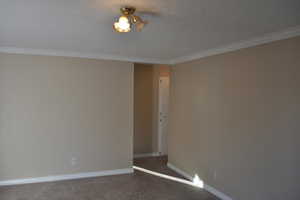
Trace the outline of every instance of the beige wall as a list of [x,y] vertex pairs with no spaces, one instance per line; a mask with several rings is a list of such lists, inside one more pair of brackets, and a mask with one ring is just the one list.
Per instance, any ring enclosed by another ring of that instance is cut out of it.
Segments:
[[[22,55],[0,54],[0,180],[17,179],[23,178],[96,171],[126,168],[132,166],[133,136],[133,64],[125,62],[104,61],[88,59]],[[77,164],[71,165],[72,156],[77,159]]]
[[213,56],[174,66],[172,74],[171,105],[171,117],[169,137],[169,162],[186,171],[191,175],[198,174],[205,182],[237,200],[300,200],[300,186],[299,182],[300,174],[300,49],[300,37],[299,37],[219,55]]
[[135,64],[134,71],[134,154],[152,153],[152,141],[153,129],[152,125],[153,109],[153,66],[144,64]]

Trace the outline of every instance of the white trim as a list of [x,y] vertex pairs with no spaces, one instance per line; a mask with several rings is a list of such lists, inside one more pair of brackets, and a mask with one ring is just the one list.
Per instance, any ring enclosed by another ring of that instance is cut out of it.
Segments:
[[105,54],[93,53],[86,53],[69,51],[65,51],[49,49],[20,48],[5,46],[0,47],[0,53],[9,53],[31,55],[59,56],[67,57],[71,57],[88,58],[95,59],[112,60],[121,61],[142,63],[159,64],[167,64],[172,65],[190,61],[214,55],[222,54],[228,52],[250,47],[268,43],[289,38],[295,37],[300,35],[300,26],[288,28],[282,31],[270,33],[265,35],[247,40],[236,42],[223,46],[206,50],[196,53],[171,59],[163,59],[147,58],[129,57],[118,55]]
[[134,158],[138,158],[151,157],[153,156],[153,153],[144,153],[142,154],[134,154]]
[[189,174],[182,170],[178,168],[172,164],[168,162],[167,165],[169,168],[181,175],[187,179],[191,181],[193,180],[193,177],[189,175]]
[[180,178],[172,176],[171,176],[164,174],[153,171],[143,168],[135,166],[133,166],[134,170],[136,170],[149,174],[160,177],[161,178],[162,178],[174,181],[185,184],[190,185],[196,187],[203,188],[203,185],[198,183],[195,183],[195,182]]
[[152,152],[154,153],[148,153],[138,154],[134,154],[134,158],[141,158],[148,157],[152,157],[163,156],[161,155],[157,152]]
[[162,156],[166,156],[168,154],[161,154],[158,152],[153,152],[152,155],[154,157]]
[[4,46],[0,46],[0,52],[3,53],[21,54],[28,55],[38,55],[51,56],[72,57],[82,58],[97,59],[109,60],[122,61],[140,63],[161,64],[169,64],[167,60],[158,59],[150,58],[142,58],[134,57],[120,56],[108,54],[87,53],[69,51],[65,51],[50,49],[42,49],[24,48],[8,47]]
[[104,176],[115,175],[124,174],[133,173],[133,168],[126,168],[124,169],[108,170],[104,171],[92,172],[82,173],[72,174],[60,175],[54,176],[38,177],[34,178],[18,179],[2,181],[0,181],[0,186],[18,185],[21,184],[37,183],[48,182],[58,181],[67,180],[77,179],[95,177]]
[[281,40],[298,36],[300,35],[300,26],[296,26],[296,27],[289,28],[283,31],[275,32],[263,35],[263,36],[258,37],[243,41],[237,42],[216,48],[214,48],[206,50],[190,55],[183,56],[173,59],[168,62],[171,64],[177,64],[187,62],[206,57],[214,55],[221,54],[228,52],[235,51],[241,49],[255,46],[268,43],[275,41]]
[[[168,76],[160,76],[158,82],[158,100],[157,125],[158,123],[157,130],[158,136],[157,140],[158,144],[158,153],[162,155],[163,155],[167,154],[167,141],[165,141],[166,143],[164,143],[163,138],[164,134],[163,133],[162,127],[161,118],[160,114],[162,110],[162,98],[163,96],[167,96],[169,101],[169,97],[170,89],[168,86],[168,90],[167,95],[165,92],[162,96],[162,84],[161,84],[163,80],[167,81],[169,86],[170,81],[170,77]],[[166,125],[168,128],[168,118],[167,118]],[[169,113],[167,108],[167,117],[168,117]],[[166,131],[165,134],[167,134]]]
[[[213,194],[222,200],[233,200],[232,198],[216,189],[209,185],[205,184],[205,181],[204,184],[204,189],[209,192]],[[184,171],[180,169],[171,163],[168,162],[167,165],[168,167],[176,172],[189,180],[193,181],[193,177]]]
[[213,194],[219,198],[223,200],[233,200],[232,198],[221,192],[211,186],[210,186],[206,184],[204,184],[204,189],[209,192]]

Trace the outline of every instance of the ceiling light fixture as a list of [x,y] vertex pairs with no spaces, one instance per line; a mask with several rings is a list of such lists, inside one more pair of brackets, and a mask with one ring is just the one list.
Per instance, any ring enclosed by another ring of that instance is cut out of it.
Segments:
[[125,32],[130,32],[131,28],[131,26],[129,22],[129,19],[125,16],[121,16],[118,21],[119,22],[115,22],[114,24],[114,28],[116,31],[124,33]]
[[117,22],[115,22],[113,26],[114,30],[120,33],[126,33],[132,31],[133,29],[140,32],[148,22],[141,19],[141,17],[134,15],[136,8],[132,7],[122,7],[120,10],[122,14],[119,18]]

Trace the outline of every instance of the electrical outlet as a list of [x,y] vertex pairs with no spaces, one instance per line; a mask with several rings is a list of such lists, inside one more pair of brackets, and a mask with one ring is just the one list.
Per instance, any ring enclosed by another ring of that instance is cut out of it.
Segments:
[[72,157],[71,160],[71,165],[74,166],[77,164],[77,158],[76,157]]

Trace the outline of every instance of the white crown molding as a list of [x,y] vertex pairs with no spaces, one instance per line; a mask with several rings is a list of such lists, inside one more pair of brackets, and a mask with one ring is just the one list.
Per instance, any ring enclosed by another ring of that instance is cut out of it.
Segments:
[[124,56],[119,56],[107,54],[86,53],[79,52],[65,51],[49,49],[40,49],[26,48],[22,48],[10,47],[0,46],[0,53],[25,54],[23,55],[37,55],[50,56],[71,57],[82,58],[97,59],[108,60],[121,61],[139,63],[160,64],[169,64],[168,61],[164,60],[149,58],[128,57]]
[[251,47],[276,41],[298,36],[300,35],[300,26],[296,26],[285,30],[264,35],[260,37],[253,38],[249,40],[246,40],[230,44],[216,48],[206,50],[196,53],[171,59],[163,59],[145,58],[131,57],[112,55],[108,54],[86,53],[79,52],[65,51],[46,49],[19,48],[14,47],[10,47],[0,46],[0,53],[11,53],[16,54],[35,55],[55,56],[70,57],[74,57],[83,58],[98,59],[109,60],[122,61],[138,63],[163,64],[173,65],[191,61],[210,56],[215,55],[221,54],[245,48]]
[[206,50],[190,55],[175,58],[169,61],[169,64],[173,65],[176,64],[187,62],[206,57],[214,55],[216,55],[241,49],[255,46],[268,43],[275,41],[286,39],[298,36],[300,35],[300,26],[296,26],[296,27],[289,28],[283,31],[275,32],[258,37],[247,40],[242,41],[224,46],[216,48]]
[[[205,181],[204,183],[204,189],[209,192],[213,194],[222,200],[233,200],[232,198],[216,189],[213,187],[209,185],[205,184]],[[180,169],[173,164],[168,162],[167,165],[168,167],[184,177],[191,181],[193,181],[193,177],[184,171]]]
[[21,184],[37,183],[48,182],[58,181],[67,180],[77,179],[86,178],[97,177],[102,176],[117,175],[124,174],[133,173],[133,168],[127,168],[123,169],[109,170],[104,171],[92,172],[82,173],[72,174],[60,175],[54,176],[38,177],[34,178],[18,179],[2,181],[0,181],[0,186],[18,185]]

